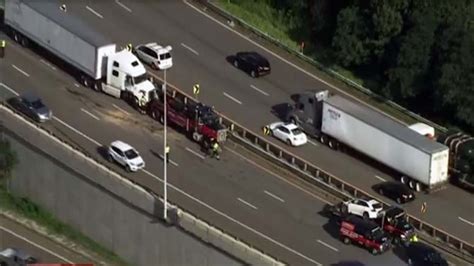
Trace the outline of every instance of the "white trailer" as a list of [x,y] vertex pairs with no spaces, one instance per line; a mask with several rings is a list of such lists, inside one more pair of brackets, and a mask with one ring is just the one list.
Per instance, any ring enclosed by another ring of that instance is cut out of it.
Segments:
[[12,38],[24,46],[28,45],[31,41],[52,53],[72,67],[74,74],[84,86],[93,88],[98,91],[102,91],[115,97],[125,97],[134,100],[138,103],[138,99],[146,97],[147,103],[155,92],[154,85],[146,78],[146,70],[137,58],[129,50],[116,51],[116,44],[112,43],[89,27],[85,23],[66,11],[60,8],[61,3],[55,0],[30,1],[26,0],[5,0],[5,24]]
[[422,136],[411,129],[367,107],[356,104],[338,95],[333,95],[324,100],[322,110],[321,132],[354,149],[388,166],[402,174],[401,181],[408,184],[418,191],[422,189],[422,184],[431,189],[440,185],[448,180],[448,162],[449,150],[446,146]]

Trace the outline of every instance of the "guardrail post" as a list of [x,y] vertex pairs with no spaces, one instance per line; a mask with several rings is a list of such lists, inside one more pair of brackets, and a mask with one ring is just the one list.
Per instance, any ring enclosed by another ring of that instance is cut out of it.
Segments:
[[185,96],[183,101],[186,106],[187,102],[188,98],[186,97]]
[[254,142],[255,145],[258,145],[258,137],[255,137]]
[[282,158],[282,150],[279,150],[278,157],[281,158]]
[[270,144],[266,143],[265,148],[265,149],[268,153],[269,149],[269,145]]
[[219,124],[222,124],[222,118],[223,117],[219,116]]
[[295,164],[295,158],[293,157],[291,157],[291,164]]
[[246,131],[244,128],[242,132],[242,137],[245,138],[246,138]]
[[305,162],[303,165],[303,171],[307,171],[307,165]]

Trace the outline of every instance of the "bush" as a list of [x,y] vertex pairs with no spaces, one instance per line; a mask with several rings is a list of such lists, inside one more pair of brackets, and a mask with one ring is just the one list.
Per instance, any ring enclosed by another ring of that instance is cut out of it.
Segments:
[[17,154],[11,149],[11,146],[9,142],[4,140],[0,140],[0,178],[9,177],[11,173],[11,172],[17,164],[18,162]]

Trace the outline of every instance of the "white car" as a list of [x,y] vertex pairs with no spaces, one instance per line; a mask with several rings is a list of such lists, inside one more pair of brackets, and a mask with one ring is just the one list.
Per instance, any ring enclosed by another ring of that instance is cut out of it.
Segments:
[[148,64],[155,69],[163,70],[171,68],[173,66],[173,62],[171,54],[172,47],[170,46],[163,47],[154,42],[150,43],[139,45],[134,49],[134,53],[136,54],[139,59]]
[[137,151],[129,145],[121,141],[118,140],[111,143],[108,152],[108,157],[109,161],[113,162],[114,161],[123,166],[127,171],[131,172],[135,172],[145,167],[144,161]]
[[379,202],[375,200],[354,199],[344,202],[344,205],[348,213],[356,215],[361,216],[366,219],[374,219],[379,217],[382,215],[383,205]]
[[298,146],[303,145],[307,143],[307,137],[305,133],[296,125],[292,123],[276,122],[269,125],[270,133],[275,137],[285,142],[289,145],[294,146]]

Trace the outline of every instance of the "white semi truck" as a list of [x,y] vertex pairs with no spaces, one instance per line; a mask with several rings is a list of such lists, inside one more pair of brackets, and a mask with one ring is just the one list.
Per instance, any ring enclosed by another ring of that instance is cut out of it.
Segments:
[[54,0],[33,1],[23,0],[5,0],[5,23],[9,35],[21,45],[26,46],[33,43],[45,49],[66,63],[68,72],[72,72],[82,85],[100,91],[118,98],[123,98],[133,104],[138,105],[140,99],[148,103],[156,94],[154,84],[147,79],[146,69],[133,53],[126,50],[117,51],[116,44],[112,43],[89,27],[85,23],[63,9],[58,1]]
[[288,120],[301,126],[306,133],[315,137],[325,144],[334,149],[347,146],[395,170],[400,173],[400,181],[407,184],[413,189],[419,191],[423,189],[433,189],[445,183],[448,179],[449,148],[444,145],[426,137],[382,114],[360,104],[355,103],[337,95],[329,95],[328,90],[318,92],[308,92],[300,94],[295,106],[287,115]]

